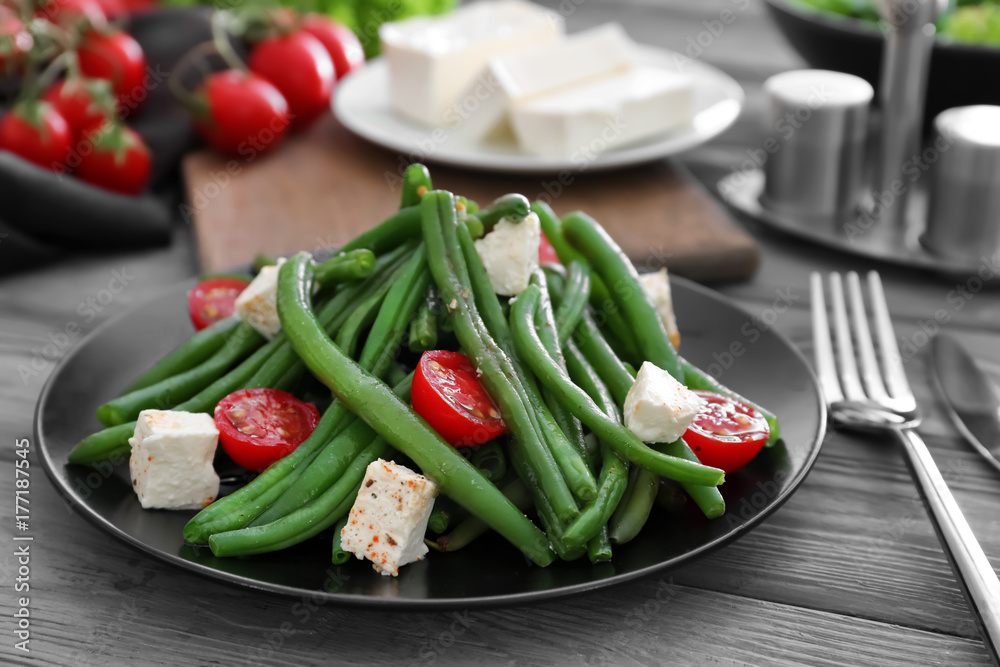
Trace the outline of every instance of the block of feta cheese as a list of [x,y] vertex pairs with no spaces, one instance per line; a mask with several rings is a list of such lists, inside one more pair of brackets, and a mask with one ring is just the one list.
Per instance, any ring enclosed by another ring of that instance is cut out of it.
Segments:
[[640,274],[639,280],[645,295],[657,311],[664,326],[675,348],[679,347],[681,338],[677,325],[674,310],[672,304],[672,297],[667,269],[663,268],[654,273]]
[[531,274],[538,266],[538,251],[541,237],[540,222],[535,213],[531,213],[522,220],[501,219],[490,233],[475,241],[475,246],[486,270],[492,286],[497,294],[504,296],[516,296],[528,286]]
[[134,434],[129,440],[131,451],[129,466],[133,488],[143,508],[178,509],[201,509],[217,499],[220,481],[213,464],[219,434],[213,419],[209,414],[167,410],[144,410],[139,414]]
[[341,549],[352,552],[359,559],[366,558],[372,562],[374,569],[383,575],[398,576],[398,567],[422,559],[428,550],[424,538],[437,490],[436,484],[425,477],[391,461],[378,459],[368,466],[360,489],[345,526],[341,532]]
[[383,24],[379,29],[382,51],[388,65],[390,76],[390,91],[393,109],[402,116],[430,126],[453,125],[460,117],[451,115],[461,107],[458,97],[482,71],[492,57],[554,42],[562,38],[564,31],[563,19],[554,12],[522,0],[502,0],[469,4],[441,17],[419,17]]
[[459,105],[455,109],[460,131],[474,141],[481,141],[500,134],[509,126],[509,111],[546,95],[568,90],[574,87],[628,72],[634,65],[633,44],[619,23],[611,23],[569,36],[565,39],[528,50],[498,56],[492,59],[483,71],[458,98],[458,100],[476,100],[474,104]]
[[235,304],[236,315],[252,326],[266,338],[271,340],[281,329],[281,325],[277,310],[277,283],[279,267],[285,262],[285,258],[279,258],[276,265],[264,266],[253,280],[236,299]]
[[642,365],[627,395],[624,406],[625,426],[644,442],[655,443],[665,443],[674,442],[684,434],[705,403],[703,399],[680,383],[667,372],[647,361]]
[[511,110],[511,122],[520,148],[526,152],[543,156],[568,158],[585,166],[587,161],[609,149],[625,146],[691,124],[693,117],[693,85],[690,76],[654,66],[640,65],[625,74],[574,87],[566,91],[545,96]]

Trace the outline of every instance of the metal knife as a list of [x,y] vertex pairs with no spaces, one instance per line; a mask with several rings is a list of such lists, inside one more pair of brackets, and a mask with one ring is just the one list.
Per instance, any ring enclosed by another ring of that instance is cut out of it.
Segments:
[[960,432],[990,464],[1000,471],[1000,388],[979,368],[974,359],[957,339],[947,334],[940,334],[933,339],[931,354],[934,383],[946,406],[946,410]]

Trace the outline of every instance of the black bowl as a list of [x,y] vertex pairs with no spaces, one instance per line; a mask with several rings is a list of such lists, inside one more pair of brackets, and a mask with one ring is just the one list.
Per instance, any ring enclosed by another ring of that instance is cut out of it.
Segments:
[[[877,88],[880,74],[883,37],[877,26],[861,20],[812,10],[789,0],[766,0],[770,12],[787,38],[811,67],[845,72],[862,77]],[[1000,87],[992,82],[993,74],[1000,69],[1000,48],[957,43],[938,38],[935,43],[930,64],[927,100],[925,106],[925,124],[929,124],[937,114],[948,108],[977,104],[1000,104]]]

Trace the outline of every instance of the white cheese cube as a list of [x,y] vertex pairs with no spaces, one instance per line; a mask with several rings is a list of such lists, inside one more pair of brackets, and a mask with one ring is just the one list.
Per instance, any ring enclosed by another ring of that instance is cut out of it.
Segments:
[[[455,116],[461,120],[458,130],[474,141],[486,140],[503,132],[510,125],[509,113],[512,108],[519,107],[543,96],[629,71],[633,65],[632,42],[619,24],[613,23],[572,35],[563,40],[528,50],[498,56],[492,59],[486,69],[459,97],[454,109]],[[465,99],[476,99],[477,104],[461,104]]]
[[235,300],[235,308],[237,316],[252,326],[266,338],[271,339],[282,329],[277,310],[277,284],[279,267],[285,262],[285,258],[279,258],[277,265],[264,266],[253,280]]
[[528,49],[559,40],[564,32],[563,19],[554,12],[521,0],[504,0],[493,2],[479,2],[464,6],[442,17],[419,17],[383,24],[379,30],[383,54],[389,66],[391,98],[394,110],[403,116],[430,126],[455,125],[460,118],[452,115],[463,106],[459,96],[482,72],[492,56]]
[[393,462],[380,459],[369,464],[359,492],[340,537],[342,549],[352,552],[359,559],[366,558],[372,562],[374,569],[383,575],[397,576],[399,566],[421,560],[428,550],[424,538],[437,490],[436,485],[427,478]]
[[669,373],[646,361],[642,365],[632,386],[627,395],[624,406],[625,426],[644,442],[657,443],[674,442],[684,434],[705,404],[704,400],[675,379]]
[[662,268],[659,272],[642,274],[639,277],[640,284],[647,298],[657,311],[664,326],[675,348],[679,347],[681,338],[677,325],[674,310],[672,304],[672,298],[668,274],[666,269]]
[[535,213],[531,213],[521,221],[504,218],[500,220],[491,232],[475,242],[475,246],[485,268],[493,288],[497,294],[504,296],[515,296],[528,287],[531,274],[538,266],[538,253],[541,236],[540,221]]
[[133,437],[129,439],[131,450],[129,465],[133,488],[143,508],[180,509],[202,509],[218,497],[220,480],[212,465],[219,434],[213,418],[207,414],[168,410],[144,410],[139,414]]
[[546,96],[511,110],[512,125],[520,147],[527,152],[544,156],[568,158],[585,166],[593,158],[609,149],[625,146],[691,124],[693,117],[693,84],[689,76],[645,64],[622,75],[574,87],[567,91]]

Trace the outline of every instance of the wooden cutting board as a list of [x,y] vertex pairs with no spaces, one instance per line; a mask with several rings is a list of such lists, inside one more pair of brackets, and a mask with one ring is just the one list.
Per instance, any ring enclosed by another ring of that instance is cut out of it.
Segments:
[[[276,255],[338,246],[394,212],[398,208],[400,174],[411,158],[370,145],[347,131],[329,115],[304,134],[290,137],[273,153],[230,161],[209,151],[190,154],[183,163],[189,206],[184,207],[185,218],[194,225],[202,271],[219,271],[251,260],[258,253]],[[559,214],[581,209],[602,223],[638,266],[656,269],[665,265],[670,271],[707,284],[749,279],[759,264],[759,251],[754,241],[683,167],[667,160],[615,172],[519,176],[494,174],[430,165],[434,184],[484,203],[508,192],[519,192],[532,199],[545,198]]]

